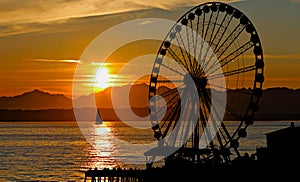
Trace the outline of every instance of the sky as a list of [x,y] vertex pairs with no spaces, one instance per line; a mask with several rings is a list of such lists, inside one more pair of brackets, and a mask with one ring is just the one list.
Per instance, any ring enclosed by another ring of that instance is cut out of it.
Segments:
[[[70,96],[72,92],[72,83],[75,69],[79,62],[80,57],[89,43],[101,33],[111,27],[120,23],[138,18],[163,18],[176,20],[189,9],[207,1],[195,0],[97,0],[53,0],[49,1],[39,0],[0,0],[0,96],[11,96],[20,94],[31,90],[38,89],[54,93],[60,93]],[[243,1],[221,1],[230,3],[248,16],[254,24],[260,36],[263,46],[266,66],[265,71],[266,81],[263,88],[278,87],[300,88],[300,26],[299,22],[300,12],[300,0],[245,0]],[[95,69],[90,71],[92,76],[96,74]]]

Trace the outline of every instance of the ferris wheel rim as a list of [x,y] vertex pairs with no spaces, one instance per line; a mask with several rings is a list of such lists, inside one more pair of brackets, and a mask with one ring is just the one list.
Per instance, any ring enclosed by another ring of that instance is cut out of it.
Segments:
[[[253,125],[253,117],[255,112],[256,112],[259,99],[261,96],[262,89],[262,85],[264,81],[264,62],[262,46],[258,33],[253,24],[247,16],[234,7],[230,5],[224,3],[218,2],[209,2],[207,3],[201,4],[193,8],[188,11],[178,19],[177,23],[180,23],[184,19],[192,12],[200,8],[206,7],[211,8],[211,6],[223,6],[231,8],[233,12],[231,14],[236,11],[238,12],[247,19],[247,24],[253,28],[252,32],[250,33],[251,37],[254,35],[256,38],[254,45],[255,64],[255,76],[250,101],[247,107],[247,111],[245,113],[242,120],[236,130],[232,135],[230,139],[226,144],[227,145],[234,140],[239,140],[241,136],[240,135],[239,132],[247,129],[249,125]],[[152,71],[150,80],[149,89],[149,100],[156,95],[157,77],[153,76],[154,74],[155,64],[157,63],[161,65],[160,59],[159,61],[159,56],[164,45],[170,34],[177,24],[174,25],[170,30],[164,40],[160,47],[155,60]],[[158,123],[153,122],[153,131],[158,129],[160,134],[162,133]],[[244,123],[246,127],[242,128],[242,126]],[[239,135],[237,138],[236,135]]]

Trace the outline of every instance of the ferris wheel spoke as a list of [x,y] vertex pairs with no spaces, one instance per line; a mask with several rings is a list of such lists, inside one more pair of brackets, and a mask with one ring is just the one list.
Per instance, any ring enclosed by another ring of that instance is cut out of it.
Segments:
[[196,31],[197,35],[196,38],[195,42],[196,40],[195,44],[196,46],[194,48],[195,56],[194,54],[194,59],[197,59],[198,49],[199,51],[197,44],[198,46],[198,37],[200,37],[200,41],[201,39],[200,44],[203,40],[201,38],[202,33],[201,35],[202,30],[201,27],[203,28],[202,26],[198,26],[202,24],[202,19],[200,19],[200,16],[197,16],[197,20]]
[[[217,111],[213,105],[211,103],[209,100],[211,100],[211,99],[208,93],[206,92],[208,91],[205,91],[203,92],[204,98],[206,101],[206,103],[210,103],[211,104],[208,104],[214,112],[217,118],[212,118],[213,120],[212,124],[216,133],[219,144],[223,149],[224,144],[223,146],[223,143],[222,139],[219,133],[220,132],[219,128],[214,121],[216,119],[222,122],[222,118],[219,115]],[[214,115],[211,116],[214,117]],[[226,138],[223,139],[226,140]]]
[[223,67],[240,56],[241,55],[253,47],[254,47],[254,45],[252,41],[249,41],[247,42],[243,45],[238,48],[234,51],[229,54],[229,55],[212,65],[211,67],[207,68],[207,72],[209,73],[209,71],[215,67],[217,67],[215,66],[219,64],[221,65],[217,68],[216,68],[210,73],[213,73],[219,69],[220,69],[220,67]]
[[[161,126],[161,128],[165,128],[165,125],[169,124],[169,122],[173,122],[173,120],[171,120],[172,116],[173,115],[170,115],[167,113],[172,113],[176,112],[177,108],[179,103],[177,102],[178,103],[174,103],[176,104],[169,107],[168,108],[166,112],[167,115],[164,116],[163,119],[164,122]],[[164,112],[160,110],[159,112]]]
[[[172,128],[172,132],[173,130],[172,135],[169,139],[169,143],[171,143],[171,146],[175,146],[177,140],[176,140],[178,136],[179,132],[179,129],[181,129],[177,127],[176,129],[176,127],[178,123],[180,116],[177,112],[176,115],[176,119],[177,117],[176,122],[173,126]],[[180,112],[180,108],[177,109],[179,109],[178,112]]]
[[201,101],[204,99],[200,97],[200,102],[199,111],[198,118],[198,122],[200,122],[200,125],[202,129],[202,131],[203,133],[206,126],[206,122],[208,119],[207,115],[206,114],[206,109],[204,104],[203,103],[205,102]]
[[[175,106],[179,103],[176,101],[180,100],[180,95],[175,93],[174,95],[169,94],[169,95],[164,97],[160,97],[160,99],[164,99],[166,102],[164,105],[168,108],[166,109],[171,109],[175,107],[173,106]],[[158,113],[163,113],[164,111],[163,109],[159,109]],[[170,96],[172,98],[166,98]]]
[[210,44],[212,49],[215,51],[215,50],[219,45],[224,36],[227,29],[233,18],[233,16],[230,16],[227,14],[226,13],[220,25],[219,26],[219,27],[211,43]]
[[[208,116],[210,112],[203,112],[205,119],[206,123],[205,121],[205,126],[204,130],[206,130],[203,132],[207,133],[208,137],[208,141],[212,142],[210,145],[213,145],[213,141],[213,137],[209,129],[207,129],[207,122],[209,121],[209,117],[211,116]],[[206,110],[210,110],[208,109],[211,108],[211,102],[206,91],[204,90],[205,91],[201,92],[201,96],[202,100],[204,103],[204,108],[206,108]]]
[[[195,43],[195,39],[197,39],[197,35],[194,35],[193,23],[191,19],[190,21],[191,27],[192,41],[193,47],[192,45],[193,51],[192,49],[193,53],[193,59],[194,59],[196,55],[196,51],[195,53],[196,49],[195,48],[197,44]],[[192,66],[194,69],[194,61],[191,63],[193,63]],[[190,53],[191,55],[191,52]]]
[[[177,138],[178,132],[179,132],[178,129],[179,129],[178,126],[176,130],[176,126],[178,122],[181,117],[182,113],[181,115],[181,108],[186,108],[183,106],[185,105],[181,106],[183,104],[185,104],[180,101],[180,104],[179,103],[175,112],[174,111],[173,116],[175,117],[171,118],[171,121],[175,120],[175,124],[174,122],[172,130],[175,131],[174,134],[173,138]],[[183,94],[182,99],[183,100],[185,99],[186,95],[187,94]],[[173,145],[174,147],[174,142],[177,140],[173,140],[172,146]],[[171,124],[169,128],[172,126]]]
[[209,33],[208,34],[211,24],[211,22],[214,12],[211,12],[207,27],[206,26],[205,36],[204,34],[204,38],[205,42],[207,39],[208,41],[207,36]]
[[206,75],[203,68],[201,63],[197,62],[196,61],[196,65],[197,71],[195,72],[196,74],[194,75],[202,76]]
[[[194,40],[192,41],[193,47],[192,45],[193,56],[191,62],[192,62],[191,65],[193,68],[193,72],[189,73],[192,74],[197,74],[199,66],[197,59],[196,59],[198,47],[197,46],[198,41],[199,37],[197,33],[196,34],[195,36],[194,34],[193,25],[191,21],[192,38]],[[197,23],[197,28],[196,32],[198,32],[198,26],[199,26]],[[199,17],[198,18],[199,20]]]
[[222,68],[224,66],[233,60],[238,57],[242,54],[249,50],[250,48],[254,47],[254,45],[252,41],[249,41],[245,43],[245,44],[238,48],[227,56],[219,61],[221,65]]
[[179,109],[180,111],[180,105],[178,102],[175,107],[174,107],[172,111],[175,111],[171,113],[173,114],[171,116],[170,114],[170,118],[166,118],[166,121],[169,121],[164,123],[168,123],[167,124],[166,128],[163,134],[163,137],[165,137],[168,133],[172,124],[177,125],[175,124],[177,119],[175,119],[179,117],[177,117],[178,113]]
[[[199,30],[201,29],[198,29],[202,27],[199,27],[200,23],[200,16],[197,16],[197,20],[196,31],[197,34],[200,34]],[[197,39],[196,38],[196,40],[197,40]],[[197,45],[197,44],[196,43],[196,45]]]
[[[177,96],[174,97],[175,100],[175,97],[177,101],[175,101],[170,99],[167,103],[168,108],[172,108],[178,103],[176,102],[181,98],[176,98]],[[178,97],[179,97],[180,96],[178,96]]]
[[211,44],[213,39],[212,39],[215,32],[216,27],[218,18],[219,18],[219,12],[221,11],[218,10],[217,14],[214,21],[212,31],[208,40],[210,40],[208,42],[210,46]]
[[201,109],[200,108],[199,117],[198,119],[201,123],[202,131],[205,137],[206,144],[208,145],[211,137],[210,137],[208,132],[206,132],[207,120],[208,120],[207,118],[206,111],[205,113],[203,108],[203,110]]
[[[202,51],[205,40],[206,39],[202,38],[202,40],[200,44],[199,53],[197,59],[197,60],[201,60],[202,55]],[[205,27],[204,29],[205,25],[205,12],[203,15],[202,30],[201,36],[203,37],[204,36]]]
[[181,139],[183,139],[183,141],[188,139],[188,137],[192,121],[191,119],[193,115],[193,114],[190,110],[190,108],[192,112],[193,105],[191,109],[189,106],[192,102],[193,104],[193,100],[192,100],[190,92],[187,92],[186,95],[185,99],[182,101],[184,101],[183,108],[185,109],[183,113],[184,118],[183,119],[185,122],[187,126],[181,127],[182,129],[181,135]]
[[225,106],[225,109],[238,119],[242,121],[243,119],[243,117],[226,103],[223,102],[222,99],[218,98],[220,97],[218,96],[212,92],[211,91],[212,96],[210,97],[212,97],[216,100],[215,101],[219,103],[220,105]]
[[[219,132],[224,141],[225,144],[224,145],[223,143],[223,147],[227,145],[226,144],[227,144],[229,140],[228,141],[228,136],[230,139],[230,135],[228,132],[229,135],[224,134],[224,131],[222,131],[222,122],[221,125],[221,129],[220,127]],[[225,125],[224,127],[226,128]]]
[[[212,23],[213,26],[211,30],[210,31],[212,32],[207,35],[210,36],[206,38],[206,36],[204,40],[209,44],[207,45],[211,45],[212,41],[213,34],[214,34],[217,22],[218,17],[219,15],[219,11],[218,11],[216,16],[215,17],[214,23]],[[211,48],[211,46],[207,46],[204,56],[202,60],[204,60],[204,64],[206,64],[205,61],[207,56],[210,51],[209,51]],[[210,25],[209,27],[211,27]],[[206,41],[207,40],[209,41]]]
[[[224,147],[223,141],[220,133],[220,130],[218,130],[218,132],[216,134],[218,142],[220,146],[219,147],[223,149]],[[215,127],[214,125],[215,129],[217,129],[216,126]]]
[[[221,24],[220,24],[218,29],[216,33],[211,42],[209,42],[210,47],[216,54],[216,50],[219,45],[220,45],[221,41],[223,38],[227,29],[231,22],[233,18],[232,14],[230,17],[228,14],[225,14],[224,18],[222,20]],[[213,53],[210,58],[208,60],[202,59],[205,61],[204,66],[205,69],[207,65],[210,62],[214,55]]]
[[231,33],[225,40],[225,41],[215,50],[216,56],[217,54],[219,59],[226,51],[240,35],[244,30],[246,26],[242,24],[240,24],[235,27],[235,28]]
[[[163,109],[157,108],[160,110],[156,111],[156,115],[159,116],[165,115],[168,110],[168,112],[172,111],[170,112],[174,111],[174,109],[177,105],[179,103],[175,102],[171,103],[173,104],[167,105],[167,111],[166,111]],[[164,125],[163,123],[162,127],[162,129]]]
[[[234,137],[232,137],[227,129],[227,128],[224,123],[225,122],[221,122],[221,126],[222,130],[221,129],[220,131],[223,136],[225,143],[224,145],[228,145],[228,144],[232,139]],[[241,119],[241,118],[240,114],[239,114],[232,109],[227,103],[226,105],[226,109],[234,115],[239,119]],[[214,109],[215,113],[220,120],[221,118],[218,113],[216,109],[212,105],[212,109]],[[222,105],[225,105],[220,103],[223,103],[215,94],[214,97],[215,99],[216,97],[217,102]],[[222,131],[223,129],[225,134],[225,136]],[[213,96],[210,96],[211,100],[212,99],[211,97]]]
[[179,57],[177,55],[175,51],[176,50],[173,50],[170,46],[167,50],[167,51],[175,61],[183,66],[184,67],[188,67],[186,66],[188,65],[184,64],[183,63]]
[[[194,124],[193,126],[194,132],[193,132],[191,137],[192,139],[193,146],[198,149],[199,147],[200,136],[199,133],[200,135],[199,129],[200,131],[200,124],[198,119],[199,113],[199,111],[200,107],[201,107],[199,102],[197,102],[192,106],[196,107],[192,109],[192,115],[197,117],[197,121],[196,123],[192,123]],[[195,94],[191,94],[191,97],[193,101],[199,100],[200,102],[199,97],[193,97],[194,95]],[[194,119],[194,118],[190,120],[192,121],[196,119]],[[196,95],[198,96],[198,94]]]
[[163,65],[163,67],[168,69],[169,70],[170,70],[182,76],[184,76],[184,74],[179,72],[179,71],[176,70],[164,64],[161,64],[162,67]]
[[182,84],[180,85],[175,88],[169,90],[165,92],[159,94],[159,96],[161,96],[163,98],[168,96],[172,94],[178,92],[176,91],[181,92],[183,88],[180,88],[184,86],[184,84]]
[[[204,107],[204,109],[205,107],[208,112],[209,113],[210,113],[209,110],[210,107],[211,109],[211,101],[209,99],[211,98],[209,98],[207,93],[206,90],[202,90],[201,95],[200,93],[201,99],[202,101],[204,105],[203,105]],[[208,119],[208,117],[205,118],[207,119],[206,122]]]
[[[181,44],[180,40],[179,42],[177,35],[176,37],[176,40],[179,46],[178,46],[182,57],[184,62],[184,67],[188,70],[186,71],[190,72],[190,68],[188,66],[188,62],[189,61],[185,60],[190,58],[186,58],[186,50],[185,52],[186,48],[185,47],[183,51],[182,47],[180,46]],[[184,45],[184,42],[181,43]]]
[[249,66],[247,67],[234,70],[227,71],[227,72],[217,74],[209,76],[208,77],[210,80],[217,79],[224,77],[227,77],[240,74],[243,73],[244,73],[256,70],[256,66],[254,64],[253,66]]
[[221,126],[219,132],[220,130],[220,134],[221,134],[224,141],[223,146],[224,147],[228,145],[232,139],[234,137],[232,137],[227,129],[227,128],[224,123],[225,122],[221,122]]
[[[191,59],[191,52],[192,54],[191,50],[190,45],[191,47],[190,43],[189,34],[189,28],[188,26],[184,26],[186,27],[186,31],[187,43],[188,51],[187,55],[189,59],[188,58],[189,62],[190,70],[192,72],[194,72],[193,61]],[[192,37],[193,37],[193,30],[192,32]],[[192,38],[192,42],[193,42],[193,38]],[[190,25],[192,26],[192,24]],[[192,27],[190,28],[192,29]]]
[[200,120],[201,118],[201,122],[204,122],[205,125],[208,118],[205,117],[207,116],[203,113],[206,113],[208,109],[207,110],[205,103],[204,105],[204,101],[201,95],[200,93],[199,96],[200,102],[199,111],[202,111],[198,113],[202,114]]
[[202,32],[201,36],[203,37],[204,36],[205,28],[204,29],[205,25],[205,19],[206,21],[205,12],[203,15],[202,28]]
[[[192,71],[191,64],[192,62],[191,57],[189,53],[190,53],[189,47],[187,49],[187,46],[186,46],[182,36],[180,31],[179,33],[178,31],[180,42],[181,40],[181,44],[183,45],[184,50],[181,49],[183,48],[179,45],[180,50],[183,57],[187,57],[187,59],[184,59],[187,66],[188,67],[186,67],[189,72],[191,73]],[[189,40],[188,40],[187,40],[188,46],[189,44]],[[186,31],[187,33],[188,34],[188,30]],[[188,37],[187,35],[187,39],[188,39]],[[188,50],[188,54],[187,52]]]
[[[210,103],[209,105],[211,106],[211,111],[212,109],[215,113],[217,118],[213,118],[216,116],[212,115],[211,114],[212,119],[211,117],[212,121],[211,123],[213,127],[213,128],[215,131],[215,133],[217,137],[218,143],[221,147],[222,149],[224,146],[223,141],[221,135],[220,137],[220,132],[223,137],[224,135],[219,129],[219,125],[218,127],[214,121],[216,120],[216,119],[221,121],[222,120],[220,116],[218,114],[215,108],[212,106],[210,101],[206,101]],[[209,94],[205,91],[204,92],[205,98],[206,100],[210,100],[210,98]],[[212,139],[211,144],[213,147],[214,145],[213,140]],[[226,137],[224,137],[224,140],[226,140]]]
[[[220,46],[215,48],[214,52],[218,59],[220,59],[223,55],[235,41],[240,35],[244,30],[246,26],[240,23],[241,24],[238,24],[228,37],[224,40]],[[209,57],[208,62],[211,61],[214,56],[214,54],[212,54],[210,58]]]
[[[178,94],[174,94],[174,96],[173,96],[169,99],[167,99],[166,105],[168,106],[172,105],[171,106],[175,103],[176,103],[178,99],[180,99],[180,95]],[[176,98],[177,96],[178,98]]]
[[225,140],[224,146],[227,146],[229,144],[231,144],[229,143],[233,140],[233,136],[230,135],[229,131],[228,131],[226,126],[225,125],[223,121],[221,124],[222,131],[223,129],[226,135],[227,139],[228,140]]
[[[174,94],[176,95],[172,96],[172,98],[168,99],[166,99],[166,97],[162,99],[168,100],[167,101],[165,105],[167,106],[167,110],[169,113],[168,109],[172,109],[178,104],[177,100],[181,98],[179,96],[178,94]],[[161,115],[164,114],[165,110],[163,109],[157,109],[159,110],[155,112],[157,112],[157,115]],[[170,110],[172,111],[174,110]],[[179,98],[176,98],[177,97]]]
[[[222,148],[223,147],[228,143],[228,140],[229,142],[231,138],[230,134],[227,129],[223,122],[220,122],[220,125],[217,133],[218,137],[218,140]],[[222,119],[221,118],[218,114],[215,108],[212,105],[212,108],[214,111],[218,119]],[[223,142],[224,140],[224,144]]]
[[[199,118],[201,122],[201,125],[203,130],[203,132],[205,128],[208,120],[209,118],[208,114],[209,112],[207,107],[206,109],[206,107],[203,103],[201,108],[201,105],[200,108],[200,113],[199,111],[200,115],[200,118]],[[201,100],[203,100],[202,98]]]
[[[181,92],[183,88],[180,87],[183,87],[183,84],[175,88],[169,90],[158,95],[162,97],[160,98],[164,98],[163,99],[171,95],[172,94],[176,93],[177,92],[181,93],[179,92]],[[176,95],[178,95],[177,93]]]
[[[231,140],[231,138],[230,133],[228,131],[224,123],[223,121],[222,123],[223,118],[221,118],[219,114],[218,113],[218,112],[214,106],[212,104],[212,110],[214,110],[214,114],[217,116],[218,120],[222,121],[220,123],[221,125],[218,133],[222,133],[221,134],[224,140],[225,144],[224,145],[221,141],[223,147],[225,145]],[[224,130],[223,132],[221,129],[221,128]],[[223,133],[224,132],[226,133]]]
[[185,71],[182,67],[186,68],[188,71],[188,66],[186,62],[184,61],[185,62],[180,61],[183,59],[180,59],[174,50],[170,47],[170,48],[167,49],[168,52],[175,61],[181,65],[183,66],[179,68],[181,68],[184,72]]

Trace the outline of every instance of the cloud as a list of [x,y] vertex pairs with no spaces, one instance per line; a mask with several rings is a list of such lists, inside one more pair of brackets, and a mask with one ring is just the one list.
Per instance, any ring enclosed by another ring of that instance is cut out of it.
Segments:
[[39,32],[46,29],[48,26],[46,24],[32,23],[19,23],[21,24],[13,23],[3,23],[0,27],[0,36],[5,36],[19,34],[31,32]]
[[23,59],[23,61],[34,62],[47,62],[62,63],[80,63],[80,60],[63,60],[49,59]]
[[[210,2],[212,1],[206,0],[175,0],[177,1],[171,0],[163,0],[165,1],[157,0],[142,0],[144,1],[138,0],[129,0],[132,2],[139,5],[154,8],[158,8],[166,10],[173,10],[181,7],[190,6],[195,6],[206,2]],[[230,2],[239,1],[241,0],[224,0],[220,2]]]
[[142,8],[141,5],[137,5],[133,3],[123,1],[113,0],[103,0],[99,1],[95,0],[75,0],[71,1],[63,0],[53,0],[49,1],[39,0],[27,0],[22,2],[21,4],[19,0],[2,0],[0,3],[0,23],[6,22],[19,23],[41,22],[57,20],[66,19],[72,17],[79,17],[90,16],[100,14],[107,14],[117,12],[126,11],[139,8],[138,9]]
[[[166,0],[162,1],[158,0],[71,0],[73,1],[65,0],[53,0],[49,1],[39,0],[23,0],[21,3],[20,0],[0,0],[0,36],[6,36],[26,33],[31,32],[43,32],[41,31],[52,29],[53,25],[63,24],[71,19],[77,19],[87,17],[94,17],[102,15],[109,15],[144,10],[150,10],[152,9],[169,11],[176,10],[183,7],[189,7],[198,5],[209,1],[206,0]],[[238,0],[222,0],[225,2],[240,1]],[[140,11],[140,15],[144,13]]]
[[[117,13],[143,9],[158,8],[168,10],[176,9],[176,8],[184,6],[192,6],[196,5],[200,3],[207,2],[206,0],[198,1],[200,0],[166,0],[162,1],[158,0],[94,0],[75,0],[71,1],[65,0],[53,0],[49,1],[39,0],[25,0],[20,2],[20,0],[0,0],[0,22],[1,24],[9,22],[13,24],[22,23],[30,23],[45,22],[66,19],[73,17],[82,17],[100,15]],[[227,2],[232,2],[229,0],[223,0]]]

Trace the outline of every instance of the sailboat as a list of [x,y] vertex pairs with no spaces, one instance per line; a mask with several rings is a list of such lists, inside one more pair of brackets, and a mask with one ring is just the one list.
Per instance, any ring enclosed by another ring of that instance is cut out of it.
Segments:
[[99,109],[97,109],[96,120],[96,124],[102,124],[102,120],[100,114]]

